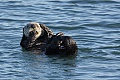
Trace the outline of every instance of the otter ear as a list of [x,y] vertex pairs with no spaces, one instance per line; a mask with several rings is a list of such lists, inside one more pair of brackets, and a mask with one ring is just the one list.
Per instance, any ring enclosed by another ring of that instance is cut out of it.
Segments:
[[46,36],[47,35],[49,37],[51,37],[51,35],[55,34],[47,27],[43,24],[39,24],[40,26],[43,30]]

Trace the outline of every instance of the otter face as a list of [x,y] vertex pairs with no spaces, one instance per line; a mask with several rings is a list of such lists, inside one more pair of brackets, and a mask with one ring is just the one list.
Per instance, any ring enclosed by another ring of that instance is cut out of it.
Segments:
[[34,31],[38,34],[35,34],[35,38],[39,38],[37,37],[41,36],[42,32],[42,28],[40,27],[39,23],[33,22],[31,22],[27,24],[23,29],[23,34],[27,37],[29,37],[29,35],[31,31]]

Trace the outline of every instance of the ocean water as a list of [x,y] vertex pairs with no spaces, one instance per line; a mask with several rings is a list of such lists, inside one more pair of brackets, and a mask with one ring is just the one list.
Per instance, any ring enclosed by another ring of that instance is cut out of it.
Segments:
[[[118,0],[0,0],[0,80],[120,80],[120,1]],[[24,51],[19,44],[22,36],[22,29],[28,22],[37,22],[45,24],[48,27],[55,33],[59,32],[63,32],[66,35],[72,36],[73,38],[76,42],[79,49],[78,51],[78,55],[74,56],[65,57],[55,56],[49,56],[42,54],[34,54],[37,52]]]

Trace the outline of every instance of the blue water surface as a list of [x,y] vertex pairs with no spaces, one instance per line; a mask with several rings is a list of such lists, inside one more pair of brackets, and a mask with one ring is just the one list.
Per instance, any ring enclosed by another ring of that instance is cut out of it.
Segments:
[[[119,80],[120,78],[120,1],[118,0],[0,0],[0,80]],[[43,54],[34,54],[37,52],[24,51],[19,44],[22,37],[22,29],[28,22],[37,22],[45,24],[45,25],[51,29],[54,33],[61,32],[65,33],[65,35],[72,36],[74,40],[75,40],[79,49],[78,51],[78,55],[76,56],[63,57],[57,56],[47,56]]]

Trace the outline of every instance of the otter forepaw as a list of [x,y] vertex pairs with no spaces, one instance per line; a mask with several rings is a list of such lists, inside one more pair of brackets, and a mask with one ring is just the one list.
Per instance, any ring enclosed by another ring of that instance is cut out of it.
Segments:
[[60,32],[55,35],[57,36],[63,36],[65,34],[61,32]]
[[29,33],[29,37],[30,35],[31,37],[36,35],[36,31],[32,31]]

